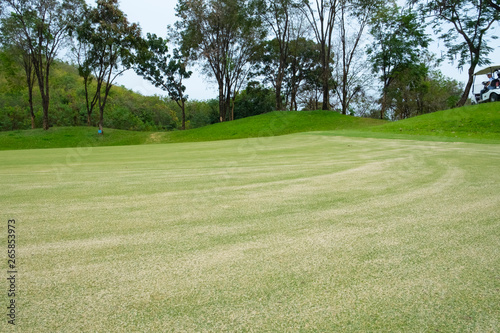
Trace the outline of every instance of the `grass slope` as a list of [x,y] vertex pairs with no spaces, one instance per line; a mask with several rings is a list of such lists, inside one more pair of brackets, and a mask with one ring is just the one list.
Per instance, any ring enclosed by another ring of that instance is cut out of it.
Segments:
[[496,140],[500,139],[500,103],[488,103],[479,105],[469,106],[432,113],[400,121],[388,123],[381,126],[370,128],[372,132],[395,133],[411,135],[449,137],[461,139],[467,138],[488,139],[492,139]]
[[155,143],[192,142],[223,140],[240,138],[276,136],[293,133],[324,130],[360,129],[384,123],[378,120],[343,116],[335,112],[317,111],[309,112],[275,112],[224,123],[216,124],[192,130],[167,132],[140,132],[106,129],[104,136],[98,136],[95,128],[81,127],[51,128],[48,132],[40,129],[35,130],[0,132],[0,150],[73,147],[82,146],[108,146]]
[[105,135],[101,136],[97,134],[97,129],[92,127],[53,127],[46,131],[41,129],[0,132],[0,150],[30,149],[49,148],[83,147],[92,146],[138,145],[146,143],[151,133],[144,132],[108,129],[105,130]]
[[167,132],[140,132],[106,129],[104,136],[98,136],[95,128],[82,127],[52,128],[48,131],[35,130],[0,132],[0,150],[73,147],[84,146],[109,146],[160,143],[213,141],[243,138],[276,136],[295,133],[318,131],[323,135],[337,135],[361,137],[392,138],[444,141],[487,142],[500,142],[500,103],[489,103],[432,113],[401,121],[389,122],[379,120],[353,117],[341,115],[335,112],[321,111],[297,112],[275,112],[224,123],[216,124],[192,130]]
[[[373,139],[296,134],[287,136],[210,142],[112,147],[99,147],[0,152],[0,192],[1,220],[16,219],[16,252],[18,256],[17,315],[16,328],[19,332],[453,332],[496,332],[499,326],[500,282],[498,272],[500,265],[500,145]],[[9,332],[6,316],[0,323],[0,332]],[[0,302],[6,309],[7,292],[1,293]],[[1,270],[7,272],[7,260],[2,261]],[[3,245],[7,247],[6,227]]]
[[378,120],[345,116],[336,112],[322,111],[293,112],[287,111],[276,111],[270,113],[246,118],[230,122],[216,124],[193,130],[181,132],[182,131],[166,133],[162,141],[167,142],[186,142],[207,141],[231,139],[275,136],[303,132],[331,130],[357,130],[382,124],[385,122]]

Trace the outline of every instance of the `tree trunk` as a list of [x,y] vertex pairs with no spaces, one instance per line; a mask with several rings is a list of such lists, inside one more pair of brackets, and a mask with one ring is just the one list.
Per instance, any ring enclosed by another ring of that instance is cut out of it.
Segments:
[[29,102],[31,121],[31,128],[34,129],[36,128],[35,119],[34,109],[33,104],[33,96],[32,87],[29,87],[28,91],[29,97]]
[[223,84],[219,82],[219,110],[220,122],[224,122],[225,120],[225,106],[224,95]]
[[322,110],[329,110],[329,87],[328,83],[323,82],[323,97]]
[[457,102],[456,107],[460,107],[464,106],[467,101],[468,100],[470,91],[473,84],[473,78],[476,65],[471,65],[471,66],[468,71],[468,81],[465,88],[464,92],[461,97],[459,101]]
[[290,110],[298,111],[297,110],[297,104],[296,99],[297,97],[298,85],[296,72],[293,68],[292,70],[291,84],[290,101]]
[[275,94],[276,100],[276,110],[280,111],[283,110],[283,105],[281,95],[281,82],[277,82]]
[[234,121],[234,111],[235,105],[235,101],[233,98],[231,109],[231,121]]
[[231,102],[230,89],[228,88],[227,94],[225,102],[225,112],[226,116],[227,114],[230,110],[231,106]]
[[100,113],[98,127],[99,132],[97,132],[101,135],[103,135],[103,129],[104,107],[100,107]]
[[386,103],[386,94],[384,91],[383,93],[381,107],[380,115],[380,119],[382,119],[383,120],[385,115]]
[[[87,125],[90,126],[91,126],[91,122],[92,106],[93,105],[89,104],[89,98],[88,85],[89,85],[87,76],[85,76],[84,79],[84,85],[86,102],[87,116]],[[99,82],[98,85],[97,89],[99,92]],[[95,101],[95,97],[94,95],[94,99]]]
[[42,100],[43,116],[43,128],[44,130],[48,130],[50,126],[49,123],[48,110],[49,112],[49,101],[48,96],[42,96]]
[[182,118],[182,128],[180,129],[185,130],[186,128],[186,122],[185,107],[185,103],[183,99],[181,99]]
[[345,115],[347,114],[348,109],[349,105],[348,94],[348,87],[347,76],[348,74],[346,70],[346,66],[344,65],[342,81],[342,114]]
[[48,112],[49,114],[49,105],[50,101],[49,88],[49,84],[48,80],[49,74],[49,65],[46,65],[46,69],[44,74],[40,69],[37,74],[37,75],[42,102],[43,122],[43,129],[48,130],[50,126],[49,121]]
[[31,129],[35,129],[36,126],[35,121],[35,117],[33,103],[33,88],[35,76],[32,70],[31,58],[28,58],[24,63],[25,70],[26,76],[26,80],[28,88],[28,99],[30,111],[31,121]]
[[[98,102],[99,100],[99,108],[100,112],[99,123],[99,134],[103,135],[103,127],[104,111],[107,100],[107,98],[109,95],[110,89],[112,88],[112,84],[110,82],[110,74],[106,83],[104,96],[103,97],[99,97]],[[111,74],[111,70],[109,73]]]
[[284,78],[284,69],[282,63],[281,65],[281,62],[278,70],[278,74],[276,82],[276,89],[275,93],[276,101],[276,110],[280,111],[283,110],[283,105],[281,95],[283,76]]
[[[329,71],[328,56],[326,50],[323,50],[322,59],[322,91],[323,95],[322,110],[329,110]],[[326,46],[322,46],[323,48]]]

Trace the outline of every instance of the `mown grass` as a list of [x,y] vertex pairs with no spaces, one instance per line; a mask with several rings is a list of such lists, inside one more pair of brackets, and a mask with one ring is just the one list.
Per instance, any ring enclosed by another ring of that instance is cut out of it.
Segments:
[[48,131],[35,130],[0,132],[0,150],[76,147],[81,146],[111,146],[162,143],[212,141],[244,138],[277,136],[295,133],[316,131],[322,134],[361,137],[418,139],[417,140],[475,142],[500,142],[500,111],[499,102],[483,104],[433,113],[401,121],[391,122],[340,115],[336,112],[320,111],[296,112],[275,112],[224,123],[216,124],[192,130],[168,132],[140,132],[106,129],[104,136],[98,136],[95,128],[84,127],[52,128]]
[[302,132],[319,131],[352,130],[357,130],[367,128],[385,123],[386,122],[378,120],[345,116],[336,112],[322,111],[309,111],[303,112],[277,111],[261,115],[242,119],[231,122],[216,124],[185,132],[181,131],[166,133],[162,141],[165,142],[187,142],[208,141],[245,138],[277,136]]
[[105,129],[105,136],[98,135],[96,128],[90,127],[53,127],[46,131],[41,129],[0,132],[0,150],[31,149],[76,147],[99,146],[136,145],[145,143],[151,133],[110,129]]
[[465,139],[491,139],[496,140],[500,139],[500,103],[487,103],[485,104],[462,107],[419,116],[401,121],[387,123],[381,126],[373,127],[369,129],[372,132],[399,134],[415,136],[423,136],[446,137],[460,140]]
[[156,143],[189,142],[211,141],[253,137],[259,137],[276,136],[294,133],[324,130],[359,129],[383,123],[379,120],[367,119],[343,116],[335,112],[313,111],[309,112],[274,112],[262,115],[185,131],[161,132],[140,132],[106,129],[104,136],[98,136],[96,128],[77,127],[51,128],[48,132],[40,129],[20,131],[0,132],[0,150],[15,149],[58,148],[84,146],[111,146]]
[[[500,246],[500,145],[432,142],[297,134],[211,142],[126,146],[0,151],[0,190],[1,220],[16,219],[16,240],[18,257],[17,332],[442,332],[496,332],[500,324]],[[0,332],[12,331],[5,318],[0,321]],[[6,309],[7,293],[2,293],[1,303]],[[7,271],[5,259],[0,269]]]

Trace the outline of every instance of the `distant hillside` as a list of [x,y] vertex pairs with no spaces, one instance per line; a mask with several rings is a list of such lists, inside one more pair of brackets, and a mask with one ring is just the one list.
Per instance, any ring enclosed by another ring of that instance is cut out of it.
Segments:
[[[175,102],[163,97],[153,96],[143,96],[121,86],[114,86],[111,90],[106,106],[104,120],[105,127],[119,129],[143,131],[173,130],[181,127],[180,111]],[[87,126],[87,114],[83,82],[76,67],[57,60],[51,68],[50,85],[50,98],[49,121],[52,126]],[[24,73],[20,66],[0,50],[0,131],[5,131],[31,128],[31,119],[29,115],[28,91],[25,81]],[[201,127],[216,121],[216,110],[207,102],[189,101],[187,107],[188,126],[192,128]],[[42,128],[42,111],[40,94],[35,83],[34,92],[34,103],[36,128]],[[98,121],[98,111],[95,107],[91,121],[94,127]]]
[[486,142],[500,143],[500,103],[489,103],[476,106],[472,106],[433,113],[397,122],[392,122],[348,116],[329,111],[273,112],[230,122],[220,123],[196,129],[184,131],[154,132],[146,132],[106,129],[104,137],[97,135],[96,129],[91,127],[70,127],[52,128],[48,131],[38,130],[31,130],[0,132],[0,150],[69,147],[98,146],[131,145],[161,143],[207,141],[273,136],[304,132],[315,132],[326,135],[338,135],[367,137],[449,141]]

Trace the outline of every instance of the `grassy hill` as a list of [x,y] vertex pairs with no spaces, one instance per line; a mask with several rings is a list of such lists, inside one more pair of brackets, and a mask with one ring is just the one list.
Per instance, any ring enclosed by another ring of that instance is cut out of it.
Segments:
[[336,112],[326,111],[276,111],[265,114],[246,118],[230,122],[216,124],[193,130],[162,133],[162,142],[186,142],[209,141],[246,138],[259,137],[276,136],[303,132],[320,131],[357,130],[365,129],[384,124],[387,122],[380,120],[354,117],[342,115]]
[[382,126],[370,128],[370,131],[382,133],[392,133],[410,135],[447,137],[463,139],[465,138],[478,139],[491,139],[496,140],[500,139],[500,103],[488,103],[479,105],[469,106],[432,113],[396,122],[387,123]]
[[444,141],[491,142],[500,142],[500,103],[488,103],[432,113],[396,122],[389,122],[380,120],[354,117],[341,115],[335,112],[321,111],[293,112],[274,112],[229,122],[216,124],[192,130],[164,132],[143,132],[107,129],[104,136],[98,136],[95,127],[58,127],[45,131],[39,129],[35,130],[0,132],[0,150],[50,148],[88,146],[109,146],[160,143],[209,141],[257,137],[276,136],[295,133],[316,131],[322,134],[365,137],[392,138]]

